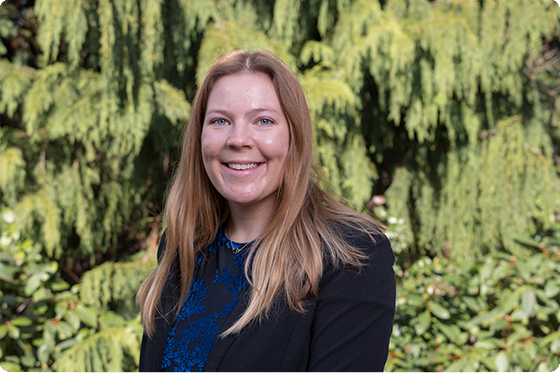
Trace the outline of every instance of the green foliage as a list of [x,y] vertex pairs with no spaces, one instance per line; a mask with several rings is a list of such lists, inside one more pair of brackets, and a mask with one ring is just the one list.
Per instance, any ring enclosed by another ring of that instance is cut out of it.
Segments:
[[[6,158],[19,153],[26,183],[14,183],[2,201],[12,206],[16,200],[21,222],[33,238],[42,242],[52,257],[91,255],[96,250],[106,251],[116,241],[126,221],[146,218],[152,199],[145,180],[155,175],[144,170],[162,169],[179,139],[167,140],[188,117],[191,93],[218,54],[237,48],[268,49],[279,55],[299,76],[306,91],[316,131],[316,158],[333,190],[350,199],[361,210],[375,189],[386,192],[392,215],[406,217],[408,236],[419,252],[481,253],[504,249],[521,255],[521,248],[509,238],[511,233],[530,229],[529,213],[538,199],[546,210],[557,181],[552,162],[556,98],[559,74],[548,58],[546,41],[558,38],[559,10],[544,3],[497,0],[490,2],[373,1],[283,0],[272,3],[259,1],[212,1],[176,0],[167,2],[142,0],[88,1],[37,0],[34,11],[41,28],[36,40],[43,52],[36,70],[4,59],[0,63],[0,110],[21,124],[6,131]],[[77,252],[64,253],[65,241],[79,241]],[[379,168],[389,177],[374,185]],[[10,168],[7,180],[22,179]],[[547,182],[530,183],[537,175]],[[516,144],[511,147],[500,147],[503,141]],[[156,197],[161,200],[164,188],[160,188]],[[166,177],[159,176],[158,182],[165,183]],[[5,30],[4,39],[14,34]]]
[[138,308],[135,303],[135,295],[142,282],[147,276],[150,270],[155,267],[155,259],[152,255],[149,260],[145,257],[133,262],[107,262],[85,273],[80,282],[80,299],[86,303],[94,306],[98,309],[104,310],[109,309],[115,310],[119,314],[129,319],[135,317],[138,312]]
[[104,318],[110,323],[114,323],[118,325],[114,327],[107,327],[94,334],[80,343],[67,350],[56,362],[54,366],[57,371],[81,371],[85,372],[96,371],[130,371],[138,369],[138,365],[140,350],[140,345],[138,337],[142,335],[142,328],[138,319],[131,323],[124,323],[120,318],[116,317],[111,318],[111,314],[103,314]]
[[[53,366],[58,371],[120,371],[137,369],[139,356],[139,346],[142,329],[139,319],[138,309],[134,305],[134,298],[140,282],[155,264],[155,260],[140,259],[133,263],[121,263],[98,268],[84,276],[83,284],[71,286],[61,278],[57,263],[41,255],[42,246],[29,240],[21,240],[13,212],[5,208],[2,213],[2,234],[0,238],[0,280],[2,284],[0,292],[0,367],[9,371],[33,370],[50,371]],[[116,287],[98,289],[99,277],[108,273]]]
[[[550,212],[555,207],[555,188],[557,177],[552,160],[540,152],[539,139],[545,138],[542,127],[538,123],[529,128],[523,126],[518,117],[498,122],[496,128],[485,135],[473,154],[463,148],[450,151],[447,156],[447,168],[442,170],[440,180],[444,185],[439,189],[425,172],[416,172],[410,176],[412,180],[415,174],[422,182],[408,186],[415,201],[415,213],[420,223],[419,236],[421,246],[433,244],[441,250],[449,248],[453,256],[476,252],[472,248],[478,248],[483,252],[504,248],[509,252],[525,257],[529,254],[511,238],[516,234],[529,230],[532,224],[530,215],[542,208]],[[394,194],[397,190],[392,186],[390,190]]]
[[[1,18],[0,19],[0,36],[4,38],[14,35],[16,31],[15,28],[11,22],[7,19],[3,17]],[[4,44],[0,41],[0,55],[4,55],[8,52]]]
[[0,42],[4,47],[0,54],[1,58],[10,60],[14,64],[22,66],[36,66],[37,58],[41,53],[36,40],[38,24],[33,12],[33,1],[11,1],[4,1],[0,10],[0,16],[2,27],[0,34]]
[[[495,1],[482,3],[465,1],[449,2],[389,1],[382,7],[378,2],[355,1],[340,16],[332,43],[338,64],[345,67],[344,77],[355,92],[363,92],[373,98],[368,105],[364,105],[363,129],[379,163],[393,173],[387,196],[392,214],[407,217],[408,231],[418,239],[409,241],[424,252],[435,253],[447,250],[456,256],[466,251],[476,253],[504,249],[520,254],[522,249],[509,238],[512,233],[531,229],[528,216],[538,198],[544,199],[542,206],[550,206],[557,180],[551,158],[553,136],[548,127],[556,98],[540,88],[537,75],[527,75],[526,64],[542,64],[543,49],[542,39],[558,35],[559,8],[535,2]],[[558,70],[548,69],[555,81],[559,81]],[[539,183],[532,182],[536,176],[546,181]],[[500,147],[504,142],[512,142],[512,146]]]
[[[62,227],[73,227],[81,239],[80,246],[87,253],[93,253],[94,247],[106,247],[121,229],[123,218],[127,218],[132,210],[131,201],[123,196],[135,197],[144,190],[145,186],[132,184],[135,157],[140,152],[153,112],[153,105],[155,101],[162,105],[161,111],[173,124],[188,117],[189,107],[182,92],[176,90],[163,80],[141,85],[138,89],[137,101],[129,101],[123,108],[115,107],[108,96],[101,75],[86,70],[73,74],[62,64],[53,64],[41,70],[28,72],[23,68],[7,65],[2,71],[2,77],[9,83],[10,91],[2,90],[2,104],[8,105],[10,94],[14,100],[21,99],[24,103],[23,119],[26,124],[26,131],[8,130],[4,136],[15,141],[12,152],[24,153],[24,159],[32,159],[34,170],[29,177],[40,188],[17,190],[21,196],[16,209],[22,223],[31,226],[35,216],[42,223],[43,241],[50,255],[58,258],[63,254],[60,247]],[[6,169],[8,179],[17,177],[15,171]],[[104,158],[105,162],[100,164],[98,158]],[[29,138],[30,142],[21,140]]]
[[[3,176],[0,180],[0,190],[4,197],[5,203],[12,207],[16,204],[17,198],[17,190],[22,188],[25,178],[25,162],[23,159],[21,150],[16,147],[8,147],[6,142],[2,141],[0,144],[0,172]],[[1,141],[4,130],[0,128],[0,139]]]
[[535,250],[527,262],[515,256],[496,253],[479,260],[473,258],[456,261],[443,258],[421,258],[406,270],[397,266],[397,310],[387,367],[388,371],[553,371],[560,363],[560,246],[557,238],[552,246],[529,240],[542,249]]
[[[36,70],[1,61],[0,72],[1,87],[0,110],[11,118],[21,109],[22,128],[7,129],[3,136],[3,143],[11,145],[8,152],[2,151],[3,159],[16,154],[26,162],[26,183],[12,183],[12,192],[2,199],[12,203],[17,194],[19,222],[29,228],[38,222],[43,233],[32,237],[43,242],[49,255],[58,258],[64,254],[60,245],[75,234],[79,236],[80,253],[88,255],[99,249],[105,251],[121,232],[123,221],[130,217],[146,191],[134,170],[151,123],[164,120],[173,125],[184,122],[188,116],[190,107],[183,92],[176,89],[163,78],[154,79],[152,71],[139,70],[134,57],[135,68],[128,63],[119,67],[120,71],[107,70],[77,69],[86,31],[97,33],[89,28],[85,18],[99,15],[101,27],[104,14],[88,6],[89,2],[38,1],[35,9],[40,22],[45,23],[39,41],[45,51],[45,62],[59,54],[60,34],[64,35],[68,48],[65,53],[69,63],[55,63]],[[158,48],[148,46],[155,41],[151,35],[149,41],[142,40],[142,56],[153,62],[158,60]],[[138,25],[133,23],[123,25],[123,34],[138,32]],[[22,179],[13,168],[6,170],[6,184],[15,178]],[[61,11],[62,21],[57,17],[51,25],[53,8]],[[100,64],[113,67],[114,61],[102,58]],[[101,43],[112,38],[101,31]],[[146,27],[157,27],[147,18],[144,33]],[[132,9],[120,9],[123,13]],[[116,32],[112,27],[107,32]]]
[[[158,153],[177,145],[177,140],[168,141],[169,134],[179,129],[172,127],[186,121],[190,109],[185,93],[176,88],[184,84],[181,77],[197,75],[199,81],[217,54],[235,48],[262,48],[274,51],[299,75],[299,58],[286,47],[283,28],[275,28],[285,24],[279,11],[294,4],[288,2],[276,4],[272,25],[264,15],[273,9],[262,4],[247,2],[243,5],[223,2],[205,4],[195,1],[160,2],[154,1],[101,1],[96,4],[84,1],[38,0],[34,9],[41,28],[37,40],[43,51],[39,70],[0,60],[0,108],[10,118],[21,118],[21,126],[7,129],[3,137],[10,149],[4,157],[18,155],[25,163],[25,183],[12,183],[11,195],[2,198],[18,211],[19,221],[33,239],[44,243],[48,255],[55,258],[89,256],[98,251],[104,252],[115,242],[126,221],[145,218],[151,202],[145,179],[154,175],[144,171],[162,166],[143,155]],[[346,195],[360,207],[371,197],[371,180],[375,170],[367,155],[360,131],[356,100],[348,85],[342,81],[338,67],[325,65],[307,71],[301,79],[309,95],[319,134],[316,143],[320,161],[335,191]],[[192,43],[203,34],[196,63],[186,54]],[[313,58],[329,57],[328,49],[314,45]],[[78,250],[64,251],[67,242],[75,240],[77,235]],[[8,169],[7,180],[22,179],[13,169]],[[271,38],[265,31],[267,25],[273,29],[278,38]],[[178,51],[176,56],[165,55],[166,47]],[[164,27],[171,20],[177,27],[171,30]],[[164,190],[160,188],[157,200],[161,200]]]

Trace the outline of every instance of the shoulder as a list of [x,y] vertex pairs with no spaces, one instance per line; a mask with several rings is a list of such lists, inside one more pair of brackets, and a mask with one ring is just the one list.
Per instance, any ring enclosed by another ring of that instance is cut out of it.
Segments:
[[365,301],[371,300],[380,301],[379,297],[386,298],[389,302],[394,299],[395,287],[395,280],[393,266],[396,260],[389,241],[384,233],[374,227],[368,232],[361,229],[345,225],[339,225],[335,228],[348,245],[359,250],[364,257],[361,267],[346,265],[334,265],[330,263],[326,263],[320,283],[319,300],[332,297],[343,297],[356,296]]
[[351,226],[339,226],[339,235],[348,245],[360,250],[364,258],[361,267],[326,264],[319,286],[319,292],[314,311],[309,371],[382,371],[387,358],[389,341],[395,310],[396,284],[393,268],[394,257],[389,240],[383,233],[375,228],[368,232]]
[[[382,267],[392,267],[395,261],[395,257],[392,250],[391,245],[387,237],[380,228],[372,224],[367,230],[350,225],[344,225],[339,223],[333,226],[333,227],[348,246],[358,249],[364,257],[362,270],[369,271],[374,271]],[[348,270],[349,268],[343,268]]]

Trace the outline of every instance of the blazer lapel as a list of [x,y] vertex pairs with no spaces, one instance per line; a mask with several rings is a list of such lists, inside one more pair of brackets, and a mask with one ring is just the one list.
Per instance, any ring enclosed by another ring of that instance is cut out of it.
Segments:
[[[237,339],[237,335],[230,335],[226,337],[218,337],[210,353],[209,357],[203,371],[209,371],[213,372],[218,369],[225,355],[231,346]],[[249,286],[246,286],[239,295],[239,302],[227,319],[222,331],[226,330],[234,324],[241,316],[248,306],[249,295],[248,290]]]

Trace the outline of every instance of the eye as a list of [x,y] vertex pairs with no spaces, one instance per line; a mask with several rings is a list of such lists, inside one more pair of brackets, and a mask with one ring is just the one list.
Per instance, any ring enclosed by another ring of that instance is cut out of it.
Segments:
[[259,119],[258,123],[261,125],[267,126],[273,123],[273,121],[267,118],[263,118]]
[[226,120],[222,118],[218,118],[214,119],[210,122],[221,126],[226,125],[228,124],[227,120]]

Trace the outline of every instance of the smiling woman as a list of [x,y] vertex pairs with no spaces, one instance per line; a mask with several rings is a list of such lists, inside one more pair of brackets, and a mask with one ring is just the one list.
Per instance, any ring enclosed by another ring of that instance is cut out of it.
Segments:
[[209,71],[196,95],[190,119],[185,130],[181,160],[171,188],[166,207],[167,230],[162,237],[158,251],[158,266],[145,281],[138,293],[145,333],[142,344],[140,371],[192,371],[211,370],[234,371],[367,371],[382,370],[386,361],[395,308],[395,280],[392,268],[394,257],[388,241],[377,222],[346,207],[319,187],[317,173],[312,166],[312,128],[309,112],[301,86],[292,71],[270,52],[235,51],[221,56]]

